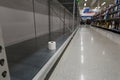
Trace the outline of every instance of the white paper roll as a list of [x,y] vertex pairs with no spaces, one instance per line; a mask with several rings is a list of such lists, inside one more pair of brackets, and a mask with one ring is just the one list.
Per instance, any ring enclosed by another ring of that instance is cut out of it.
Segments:
[[48,42],[48,49],[51,50],[55,50],[56,48],[56,42],[55,41],[52,41]]

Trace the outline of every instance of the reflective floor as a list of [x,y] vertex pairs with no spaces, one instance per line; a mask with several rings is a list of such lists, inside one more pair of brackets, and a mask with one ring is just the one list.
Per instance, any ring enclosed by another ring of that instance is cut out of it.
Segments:
[[[80,29],[79,29],[75,36],[66,50],[64,54],[54,71],[49,80],[120,80],[120,44],[117,42],[119,41],[120,43],[120,35],[116,34],[117,33],[112,33],[108,31],[101,30],[97,28],[88,28],[84,27]],[[116,36],[115,38],[112,36]]]

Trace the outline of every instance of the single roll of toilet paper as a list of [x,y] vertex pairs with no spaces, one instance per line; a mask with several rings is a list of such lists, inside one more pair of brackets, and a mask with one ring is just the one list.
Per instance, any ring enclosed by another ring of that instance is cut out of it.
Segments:
[[52,41],[48,42],[48,49],[51,50],[55,50],[56,48],[56,42],[55,41]]

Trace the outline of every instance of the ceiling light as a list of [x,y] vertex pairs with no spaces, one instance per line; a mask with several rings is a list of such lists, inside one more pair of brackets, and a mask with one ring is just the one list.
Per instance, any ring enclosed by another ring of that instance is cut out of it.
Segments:
[[84,6],[86,6],[86,3],[84,3]]
[[86,1],[88,0],[84,0]]
[[102,6],[106,4],[106,2],[104,2],[100,5]]

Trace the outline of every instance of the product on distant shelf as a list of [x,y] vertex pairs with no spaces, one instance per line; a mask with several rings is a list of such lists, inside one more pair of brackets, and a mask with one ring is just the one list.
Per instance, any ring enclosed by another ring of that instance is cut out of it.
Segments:
[[119,0],[115,0],[115,4],[119,4]]
[[120,30],[120,24],[119,22],[118,30]]
[[119,20],[116,20],[115,23],[115,29],[117,29],[118,31],[119,25]]
[[109,4],[108,10],[109,8],[111,13],[112,12],[114,11],[114,8],[111,8],[115,5],[113,4]]
[[[118,10],[120,10],[120,5],[118,6]],[[120,3],[120,1],[120,0],[119,1],[119,5]]]
[[112,17],[112,15],[110,15],[110,20]]
[[113,30],[115,26],[115,22],[113,21],[112,21],[112,28]]
[[113,18],[116,18],[116,14],[115,13]]
[[117,18],[119,18],[120,12],[117,13]]
[[120,12],[118,12],[119,17],[120,19]]
[[105,28],[109,28],[109,22],[106,21],[105,24]]
[[109,10],[106,10],[105,14],[104,19],[108,19],[109,15]]
[[114,10],[115,11],[117,11],[118,10],[118,6],[116,6]]
[[110,7],[114,6],[114,4],[110,4],[109,3],[108,8],[112,8]]
[[109,29],[113,28],[112,27],[112,23],[110,21],[109,25]]
[[109,22],[109,29],[112,29],[112,24],[113,23]]

